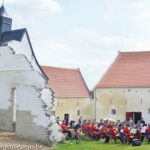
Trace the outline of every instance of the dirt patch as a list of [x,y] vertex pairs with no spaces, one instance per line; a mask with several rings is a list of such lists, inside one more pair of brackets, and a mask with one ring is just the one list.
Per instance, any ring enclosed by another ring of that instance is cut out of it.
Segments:
[[36,142],[28,141],[29,140],[18,139],[15,134],[16,133],[8,132],[0,132],[0,150],[47,150],[51,149],[49,147]]

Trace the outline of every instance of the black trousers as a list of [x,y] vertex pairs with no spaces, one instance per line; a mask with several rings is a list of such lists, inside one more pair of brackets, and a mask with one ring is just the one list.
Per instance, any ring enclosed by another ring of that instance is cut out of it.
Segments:
[[144,136],[145,138],[144,133],[142,133],[141,138],[141,142],[145,141],[144,140]]
[[69,138],[72,138],[72,133],[68,130],[69,131],[64,131],[64,133],[67,133]]
[[[106,134],[104,143],[109,143],[110,139],[111,138],[107,135]],[[114,142],[117,143],[117,138],[114,138]]]

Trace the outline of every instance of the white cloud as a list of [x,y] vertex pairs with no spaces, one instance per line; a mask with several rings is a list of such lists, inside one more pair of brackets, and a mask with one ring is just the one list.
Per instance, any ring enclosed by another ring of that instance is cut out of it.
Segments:
[[60,11],[61,9],[60,2],[59,4],[58,0],[10,0],[6,1],[6,3],[17,4],[21,5],[32,6],[32,8],[33,8],[38,11],[46,12],[55,13]]
[[39,9],[44,10],[50,11],[51,13],[55,13],[60,11],[61,9],[61,7],[57,0],[39,0],[40,2],[38,6]]
[[81,70],[87,82],[89,87],[92,88],[104,73],[113,61],[117,55],[118,51],[118,50],[123,51],[128,51],[149,50],[150,46],[150,39],[144,38],[137,38],[121,36],[114,36],[102,35],[101,32],[96,32],[94,29],[93,31],[89,29],[80,28],[73,31],[64,35],[65,36],[60,38],[64,40],[62,40],[58,39],[54,41],[55,40],[45,39],[41,39],[44,40],[39,42],[42,43],[47,43],[43,45],[42,45],[37,42],[36,47],[38,48],[35,48],[38,59],[42,64],[46,64],[52,66],[64,67],[73,68],[81,68]]
[[150,20],[150,11],[148,10],[144,10],[146,11],[142,10],[144,11],[134,17],[134,19],[133,17],[134,21],[138,21],[138,22],[142,21],[146,21]]
[[[150,13],[148,7],[150,0],[113,0],[109,2],[105,9],[100,10],[101,14],[95,19],[102,18],[102,22],[99,24],[99,28],[97,29],[93,27],[86,26],[86,24],[82,24],[82,28],[78,26],[73,30],[69,25],[68,29],[68,33],[61,32],[61,31],[59,35],[57,29],[54,28],[54,32],[56,32],[56,34],[49,36],[50,32],[42,35],[43,30],[45,27],[44,25],[43,28],[39,28],[39,17],[41,19],[44,15],[39,15],[46,12],[51,13],[56,13],[61,11],[61,6],[58,0],[7,0],[6,3],[10,3],[15,6],[15,4],[24,6],[30,9],[30,15],[25,18],[23,12],[20,11],[20,9],[15,9],[9,14],[13,14],[14,18],[14,22],[18,22],[16,26],[20,27],[21,25],[26,27],[32,32],[29,32],[34,49],[35,52],[38,59],[39,63],[52,66],[64,67],[75,68],[81,68],[84,76],[87,80],[89,87],[91,88],[97,83],[101,76],[109,66],[115,58],[117,56],[118,50],[123,51],[127,51],[150,50],[150,38],[145,37],[140,35],[139,30],[133,31],[136,26],[136,29],[141,29],[141,26],[139,26],[139,22],[147,21],[147,19],[150,19]],[[106,23],[106,28],[103,26],[103,22]],[[64,31],[65,28],[62,28],[62,31]],[[96,20],[94,24],[98,23]],[[51,28],[51,26],[48,27]]]

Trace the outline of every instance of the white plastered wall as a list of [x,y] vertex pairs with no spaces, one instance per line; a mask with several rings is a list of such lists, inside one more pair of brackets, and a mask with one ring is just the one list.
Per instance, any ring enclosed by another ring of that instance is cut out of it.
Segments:
[[[49,123],[49,118],[45,115],[47,111],[43,109],[43,105],[46,104],[48,108],[53,106],[52,105],[52,92],[49,88],[48,91],[50,92],[44,95],[46,96],[41,99],[42,92],[45,88],[46,90],[47,82],[46,80],[43,76],[38,70],[34,70],[34,68],[31,63],[25,55],[19,54],[15,54],[15,50],[7,46],[2,46],[4,47],[0,47],[0,99],[0,114],[6,114],[6,116],[4,116],[0,115],[0,122],[2,122],[0,130],[6,130],[10,131],[14,129],[11,128],[13,121],[12,111],[13,100],[12,89],[16,88],[16,106],[17,110],[16,123],[16,134],[21,137],[23,138],[27,138],[32,140],[36,140],[47,143],[49,139],[48,137],[47,130],[47,126]],[[31,132],[29,128],[33,129],[32,130]],[[46,102],[49,100],[49,103]]]

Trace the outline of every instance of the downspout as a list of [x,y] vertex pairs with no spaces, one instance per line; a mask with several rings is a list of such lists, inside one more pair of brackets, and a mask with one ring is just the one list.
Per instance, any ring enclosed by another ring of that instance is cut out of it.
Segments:
[[95,120],[97,116],[96,115],[97,110],[96,107],[97,98],[96,95],[96,89],[94,89],[94,112],[93,116]]
[[13,131],[17,130],[16,129],[16,88],[13,88],[12,91],[12,123]]

